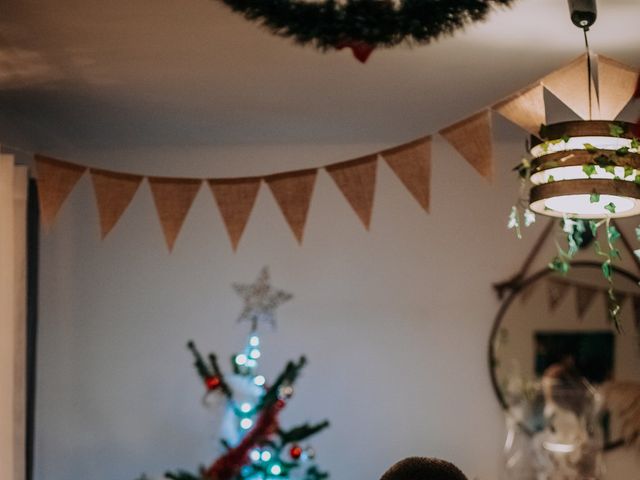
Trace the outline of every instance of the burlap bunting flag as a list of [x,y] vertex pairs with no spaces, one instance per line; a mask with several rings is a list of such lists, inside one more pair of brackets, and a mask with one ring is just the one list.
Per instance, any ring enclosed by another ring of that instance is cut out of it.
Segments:
[[587,311],[597,296],[598,288],[593,287],[585,285],[576,285],[576,309],[579,320],[583,319]]
[[126,174],[91,168],[90,171],[100,220],[101,236],[103,240],[112,229],[129,205],[138,189],[144,177],[137,175]]
[[295,171],[272,175],[265,177],[265,181],[269,187],[295,237],[300,244],[302,243],[305,225],[317,175],[317,169],[309,169],[307,170]]
[[200,179],[190,179],[155,177],[148,178],[156,208],[169,251],[172,251],[174,244],[202,182]]
[[542,85],[583,119],[598,118],[598,102],[594,82],[591,82],[592,87],[591,92],[591,113],[589,106],[589,80],[587,66],[587,55],[584,54],[566,66],[546,76],[542,80]]
[[368,231],[370,224],[373,204],[375,188],[377,165],[377,154],[372,154],[367,156],[352,160],[335,164],[325,167],[327,171],[347,200]]
[[555,279],[550,279],[548,282],[548,294],[549,308],[550,312],[554,312],[561,302],[565,296],[570,286],[570,284],[564,281],[560,281]]
[[35,166],[36,170],[41,222],[46,231],[52,226],[61,207],[68,196],[84,173],[87,169],[87,167],[39,155],[35,155]]
[[439,132],[458,152],[467,161],[485,178],[491,181],[493,178],[493,153],[491,119],[491,111],[487,109],[446,128]]
[[526,305],[535,292],[537,286],[536,282],[532,282],[525,286],[520,292],[519,298],[522,305]]
[[522,128],[532,134],[538,136],[541,125],[546,124],[546,115],[544,97],[544,89],[541,83],[517,93],[494,105],[493,109],[509,120]]
[[614,120],[631,99],[634,93],[638,79],[638,71],[615,60],[602,56],[598,56],[599,107],[599,114],[597,118],[608,120]]
[[234,251],[236,250],[254,206],[260,186],[262,180],[261,177],[244,177],[246,178],[224,179],[212,179],[208,181],[211,190],[216,202],[224,223]]
[[426,212],[429,212],[430,194],[431,160],[431,137],[428,136],[391,149],[382,151],[381,155],[392,170],[416,200]]

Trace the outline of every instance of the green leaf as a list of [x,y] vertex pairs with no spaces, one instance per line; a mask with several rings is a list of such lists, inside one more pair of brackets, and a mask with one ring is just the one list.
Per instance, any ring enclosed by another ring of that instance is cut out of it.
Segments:
[[630,143],[630,147],[633,149],[637,149],[640,148],[640,141],[636,138],[632,138]]
[[607,166],[611,165],[615,165],[615,162],[610,159],[607,155],[601,154],[594,158],[594,161],[599,167],[604,168]]
[[597,222],[593,221],[594,220],[589,220],[589,226],[593,237],[595,237],[597,236],[597,232],[598,226]]
[[610,242],[613,242],[617,240],[622,236],[615,226],[612,225],[607,228],[607,232],[608,238]]
[[607,280],[610,280],[612,276],[612,268],[610,262],[611,261],[606,260],[602,265],[602,272],[604,276]]
[[621,126],[615,123],[611,123],[610,125],[609,123],[609,131],[611,136],[618,137],[622,136],[625,133],[625,129]]
[[524,223],[525,227],[529,227],[531,225],[536,221],[536,214],[527,208],[524,212]]
[[596,147],[589,143],[584,143],[583,145],[585,150],[590,153],[595,153],[599,150]]
[[582,170],[589,178],[596,173],[596,169],[595,165],[591,164],[586,164],[582,166]]
[[611,202],[606,205],[603,207],[607,210],[612,214],[616,212],[616,207],[614,203],[612,202]]
[[547,183],[550,183],[555,181],[555,179],[553,175],[549,175],[547,179]]
[[600,199],[600,195],[601,194],[594,192],[590,194],[590,203],[598,203]]
[[634,181],[635,183],[640,185],[640,174],[637,174],[634,179]]
[[512,206],[508,219],[507,229],[515,229],[516,235],[519,240],[521,238],[520,223],[517,206]]
[[615,175],[615,166],[611,165],[608,165],[604,167],[605,172],[609,173],[613,175]]
[[547,126],[543,124],[540,124],[539,133],[541,139],[546,139],[548,135],[547,134]]
[[570,141],[571,137],[565,134],[561,138],[562,141],[566,143]]
[[629,166],[624,166],[624,176],[625,178],[630,176],[632,175],[634,171],[633,167]]
[[551,270],[555,271],[564,275],[565,274],[569,271],[569,264],[567,261],[563,260],[559,257],[555,257],[549,265],[548,265]]
[[629,147],[625,146],[623,146],[616,150],[616,155],[620,156],[624,156],[628,154],[629,152]]

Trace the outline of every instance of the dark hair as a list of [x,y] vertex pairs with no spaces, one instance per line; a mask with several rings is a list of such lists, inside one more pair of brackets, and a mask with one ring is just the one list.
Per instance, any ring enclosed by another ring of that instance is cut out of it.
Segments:
[[410,457],[396,463],[383,474],[380,480],[467,480],[466,476],[452,463],[440,459],[421,457]]

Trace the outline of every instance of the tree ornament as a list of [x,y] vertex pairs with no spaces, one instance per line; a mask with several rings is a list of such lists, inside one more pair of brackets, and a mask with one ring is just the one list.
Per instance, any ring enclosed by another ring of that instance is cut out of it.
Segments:
[[289,453],[292,459],[299,459],[301,456],[303,452],[302,448],[298,445],[294,445],[290,448]]
[[292,386],[290,385],[283,385],[279,387],[278,392],[278,398],[283,400],[287,400],[291,398],[293,396],[294,390]]
[[365,63],[375,48],[375,45],[374,45],[361,41],[346,40],[348,41],[339,42],[335,47],[338,51],[344,48],[350,48],[355,58],[361,62],[361,63]]
[[274,289],[269,282],[269,272],[267,267],[264,267],[261,272],[257,280],[252,284],[233,284],[233,288],[243,299],[245,303],[243,310],[239,316],[238,321],[246,320],[251,322],[252,328],[252,333],[256,331],[259,323],[265,322],[275,326],[275,310],[278,306],[292,298],[292,295],[284,291]]
[[221,384],[221,380],[219,376],[211,376],[206,378],[205,383],[206,387],[208,391],[213,391],[217,389]]
[[304,459],[307,460],[312,460],[314,459],[316,455],[315,450],[311,447],[309,446],[304,449]]

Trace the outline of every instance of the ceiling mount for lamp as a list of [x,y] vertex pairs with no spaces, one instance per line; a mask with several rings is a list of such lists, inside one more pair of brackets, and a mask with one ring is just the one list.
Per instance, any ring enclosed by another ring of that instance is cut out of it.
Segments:
[[596,0],[568,0],[572,23],[578,27],[587,30],[595,23],[597,16],[597,11]]

